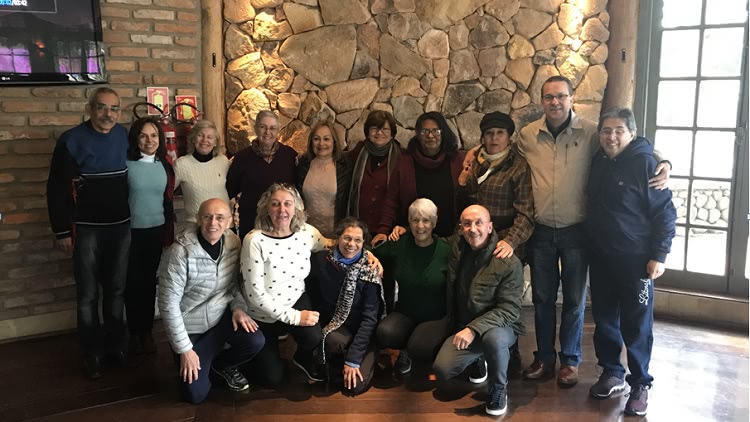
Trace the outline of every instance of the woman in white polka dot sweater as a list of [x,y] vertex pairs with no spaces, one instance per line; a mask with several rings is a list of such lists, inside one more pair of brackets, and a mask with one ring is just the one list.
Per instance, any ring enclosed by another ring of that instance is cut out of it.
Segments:
[[256,373],[270,385],[275,386],[281,382],[283,375],[283,367],[278,350],[278,335],[285,332],[293,337],[298,346],[293,362],[302,369],[313,382],[322,380],[312,359],[312,352],[322,339],[318,321],[319,313],[312,310],[309,297],[305,293],[305,279],[309,273],[311,252],[323,250],[333,242],[323,237],[316,228],[306,223],[303,201],[295,188],[286,184],[274,184],[264,193],[259,201],[255,228],[244,239],[241,258],[241,269],[244,282],[244,293],[249,306],[249,314],[256,320],[267,339],[267,344],[252,364]]

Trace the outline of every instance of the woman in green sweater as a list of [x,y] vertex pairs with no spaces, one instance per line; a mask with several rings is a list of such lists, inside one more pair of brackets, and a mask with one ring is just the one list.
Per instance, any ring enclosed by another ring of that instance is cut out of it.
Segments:
[[406,375],[411,371],[412,359],[432,361],[442,343],[447,336],[445,286],[445,278],[450,247],[444,240],[433,235],[433,230],[437,222],[437,207],[430,199],[419,198],[409,206],[408,213],[410,231],[398,239],[386,242],[377,247],[377,255],[384,262],[394,266],[393,271],[398,287],[398,295],[395,311],[390,313],[380,323],[377,330],[378,343],[381,347],[396,349],[400,351],[393,370],[400,375]]

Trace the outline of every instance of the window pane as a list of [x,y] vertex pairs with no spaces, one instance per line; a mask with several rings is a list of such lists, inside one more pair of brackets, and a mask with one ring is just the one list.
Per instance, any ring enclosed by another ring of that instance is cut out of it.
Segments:
[[668,159],[672,165],[671,175],[682,176],[690,176],[690,169],[692,153],[692,131],[688,130],[656,130],[654,142],[655,148],[664,159]]
[[658,89],[657,114],[657,125],[662,126],[693,127],[695,97],[695,81],[660,81]]
[[698,49],[700,31],[696,29],[694,30],[682,30],[664,31],[662,34],[662,42],[660,64],[660,77],[673,77],[696,76],[697,72],[698,58]]
[[671,28],[679,26],[686,26],[699,25],[701,21],[701,16],[702,0],[664,0],[662,26],[665,28]]
[[706,24],[744,23],[747,18],[747,0],[708,0],[706,6]]
[[[706,29],[704,32],[704,38],[702,50],[701,76],[739,76],[741,71],[744,28],[720,28],[718,29]],[[684,59],[689,60],[689,55]]]
[[692,185],[691,202],[690,223],[708,226],[722,227],[726,228],[728,224],[729,212],[729,200],[730,186],[729,182],[722,182],[699,180],[695,180]]
[[687,258],[687,271],[723,276],[725,274],[726,252],[726,241],[727,235],[725,231],[716,230],[694,229],[690,229],[689,232]]
[[730,179],[732,177],[734,162],[734,156],[735,136],[734,132],[722,131],[699,131],[696,133],[695,154],[693,173],[696,176],[724,178]]
[[688,184],[688,179],[670,178],[668,185],[673,194],[672,200],[677,212],[677,218],[676,222],[679,224],[685,224],[687,221],[687,214]]
[[740,92],[740,82],[737,80],[714,80],[712,81],[701,81],[699,90],[698,111],[697,125],[704,127],[717,127],[736,128],[737,124],[737,110]]
[[684,270],[685,256],[685,252],[684,248],[685,244],[685,227],[676,227],[676,235],[672,241],[671,250],[667,257],[665,264],[665,268],[683,271]]

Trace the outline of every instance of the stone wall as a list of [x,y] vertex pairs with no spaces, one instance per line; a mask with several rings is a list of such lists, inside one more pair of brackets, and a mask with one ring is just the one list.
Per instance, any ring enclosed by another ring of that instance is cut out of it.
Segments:
[[[728,227],[728,220],[730,204],[730,189],[694,189],[691,207],[691,223],[710,226]],[[688,194],[688,189],[673,189],[673,202],[676,208],[678,220],[687,218]]]
[[391,110],[399,123],[398,140],[404,144],[412,137],[416,117],[426,111],[439,111],[446,115],[467,149],[479,142],[478,123],[484,113],[497,110],[510,113],[520,126],[541,116],[540,87],[549,76],[563,74],[572,80],[576,88],[576,112],[596,121],[607,80],[606,62],[609,19],[604,0],[252,0],[224,0],[226,74],[225,93],[227,112],[227,146],[230,153],[247,145],[258,110],[276,109],[283,123],[282,138],[298,150],[303,150],[309,126],[319,118],[335,118],[338,136],[349,145],[363,139],[363,122],[370,109]]
[[[48,221],[45,192],[51,154],[58,136],[65,130],[84,121],[86,97],[95,86],[0,87],[0,218],[0,339],[70,328],[75,326],[75,293],[71,260],[55,248]],[[145,86],[169,86],[172,97],[175,93],[201,96],[200,65],[201,12],[198,0],[100,0],[109,84],[121,95],[124,111],[120,123],[128,124],[132,118],[127,108],[132,103],[145,100]]]

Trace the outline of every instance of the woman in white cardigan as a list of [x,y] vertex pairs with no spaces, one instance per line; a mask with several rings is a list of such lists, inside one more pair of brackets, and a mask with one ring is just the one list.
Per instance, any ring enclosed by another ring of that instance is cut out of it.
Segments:
[[214,123],[208,120],[198,120],[187,139],[188,154],[177,159],[174,166],[175,176],[175,189],[181,186],[184,203],[184,220],[177,222],[177,233],[193,226],[196,222],[196,214],[201,203],[211,198],[218,198],[230,202],[225,186],[227,172],[231,162],[222,152],[220,135]]

